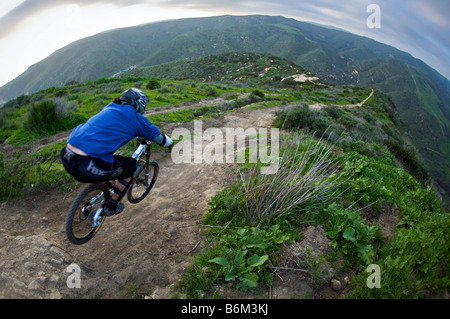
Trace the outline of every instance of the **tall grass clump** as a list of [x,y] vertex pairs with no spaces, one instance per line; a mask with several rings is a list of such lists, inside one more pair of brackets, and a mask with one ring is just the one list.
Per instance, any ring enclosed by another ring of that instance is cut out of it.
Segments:
[[275,220],[282,218],[297,219],[301,214],[313,211],[319,207],[333,201],[337,195],[337,174],[338,168],[337,163],[332,153],[332,147],[328,147],[321,141],[294,135],[287,144],[282,159],[279,171],[275,174],[262,175],[258,164],[240,172],[241,186],[246,218],[251,224],[270,224]]
[[239,181],[234,185],[218,194],[212,201],[210,214],[206,216],[206,221],[211,220],[225,222],[232,219],[238,223],[243,220],[248,224],[253,226],[262,227],[286,220],[299,220],[304,213],[313,213],[320,207],[332,202],[339,196],[339,168],[337,160],[333,153],[334,147],[321,140],[315,139],[311,136],[294,133],[284,141],[281,149],[280,168],[275,174],[261,174],[261,164],[245,165],[239,172]]

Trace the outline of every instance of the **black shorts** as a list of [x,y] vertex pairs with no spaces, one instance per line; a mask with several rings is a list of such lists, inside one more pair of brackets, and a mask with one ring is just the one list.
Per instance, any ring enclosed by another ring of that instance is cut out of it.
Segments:
[[74,153],[66,147],[64,147],[60,154],[62,162],[66,170],[77,180],[84,183],[94,183],[127,178],[132,177],[137,167],[137,161],[131,158],[118,155],[114,155],[114,163],[108,163],[100,159],[89,156],[82,156]]

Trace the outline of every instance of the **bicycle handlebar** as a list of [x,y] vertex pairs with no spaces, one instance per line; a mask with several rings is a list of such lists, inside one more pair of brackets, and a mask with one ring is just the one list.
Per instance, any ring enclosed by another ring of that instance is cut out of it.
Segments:
[[[150,144],[153,142],[147,140],[147,139],[139,137],[137,137],[137,141],[141,144],[143,145]],[[170,154],[172,151],[172,149],[174,145],[174,142],[171,146],[167,147],[169,151]]]

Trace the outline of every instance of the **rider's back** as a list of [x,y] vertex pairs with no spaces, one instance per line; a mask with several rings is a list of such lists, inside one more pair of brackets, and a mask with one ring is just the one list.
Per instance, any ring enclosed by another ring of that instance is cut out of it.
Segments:
[[143,137],[149,140],[153,140],[160,133],[159,129],[146,118],[135,110],[135,108],[129,105],[120,105],[115,103],[111,103],[104,108],[96,115],[91,118],[85,123],[78,126],[73,130],[69,139],[68,143],[82,150],[87,154],[93,157],[99,158],[107,162],[112,163],[114,159],[113,155],[115,151],[137,136]]

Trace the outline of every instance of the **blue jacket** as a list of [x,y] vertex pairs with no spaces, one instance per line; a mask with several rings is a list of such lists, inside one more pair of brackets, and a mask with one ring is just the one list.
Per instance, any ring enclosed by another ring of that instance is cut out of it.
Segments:
[[114,159],[114,154],[117,150],[128,142],[136,137],[141,137],[151,141],[160,134],[159,129],[146,118],[135,110],[135,108],[129,105],[120,105],[112,103],[104,108],[97,114],[91,118],[85,123],[78,126],[73,130],[69,138],[68,143],[80,149],[90,156],[101,159],[109,163],[113,163]]

